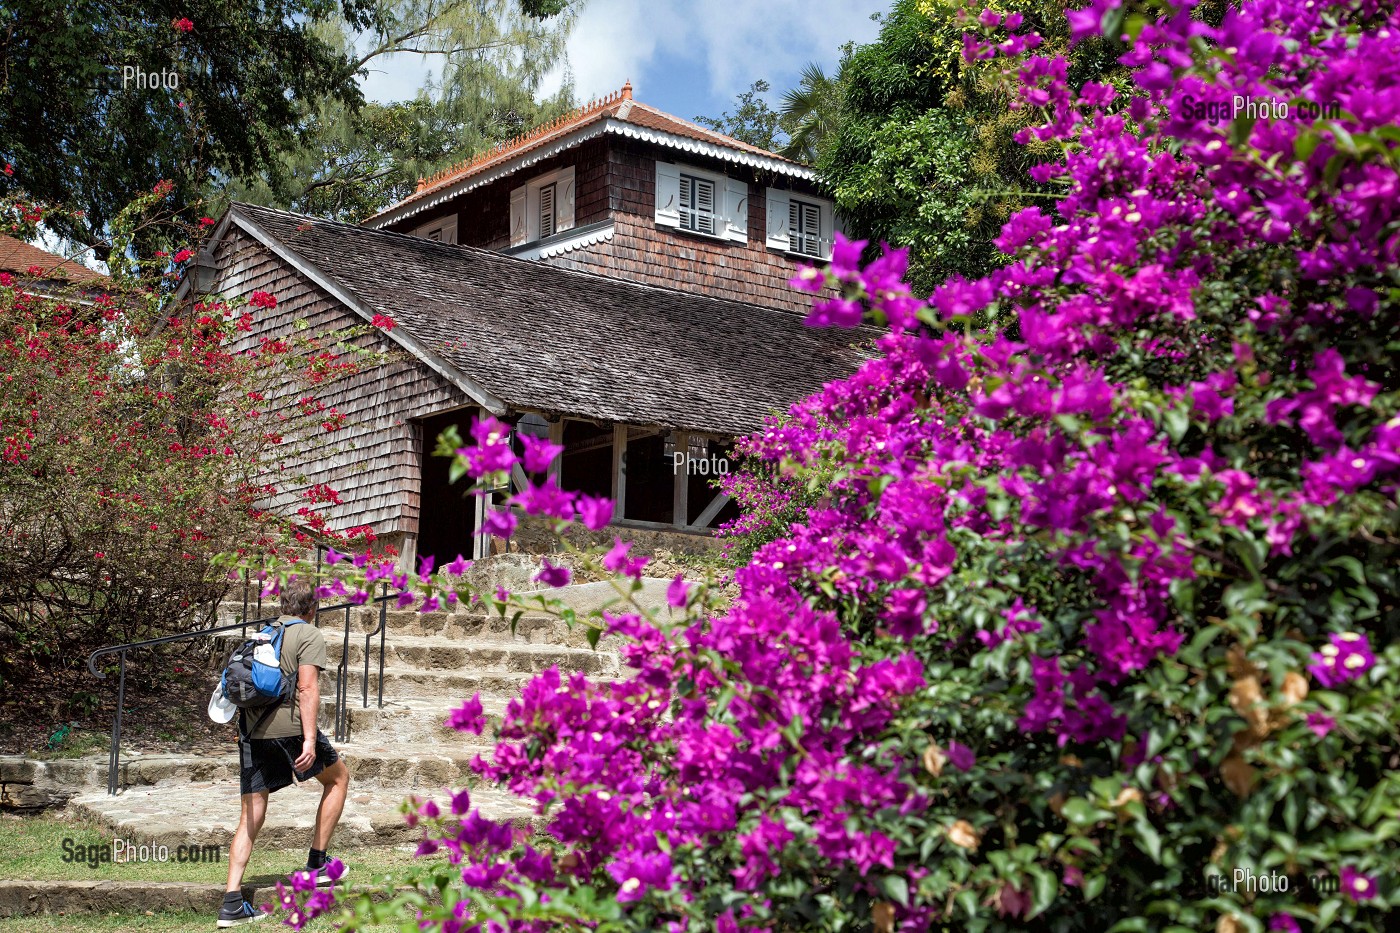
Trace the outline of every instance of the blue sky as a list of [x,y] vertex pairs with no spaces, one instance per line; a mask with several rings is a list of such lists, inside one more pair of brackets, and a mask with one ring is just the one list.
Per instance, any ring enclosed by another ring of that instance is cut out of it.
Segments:
[[[767,100],[776,107],[783,91],[796,84],[805,63],[816,60],[832,72],[844,41],[870,42],[879,30],[869,16],[889,8],[889,0],[586,0],[569,43],[568,64],[580,102],[616,90],[630,78],[637,99],[687,119],[732,110],[733,97],[761,77],[774,88]],[[366,95],[383,101],[413,96],[429,66],[405,55],[365,81]],[[559,87],[565,76],[561,67],[546,80],[545,92]]]

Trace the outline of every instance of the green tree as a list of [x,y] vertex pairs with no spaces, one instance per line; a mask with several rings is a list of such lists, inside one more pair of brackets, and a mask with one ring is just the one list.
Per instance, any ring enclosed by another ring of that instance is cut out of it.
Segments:
[[[781,121],[790,133],[790,139],[782,154],[816,165],[821,148],[834,134],[840,123],[842,97],[839,79],[828,76],[820,64],[813,62],[805,67],[798,85],[785,93],[782,100]],[[843,62],[852,52],[853,46],[849,44],[843,48]]]
[[[982,276],[1007,260],[991,242],[1010,213],[1037,201],[1048,206],[1048,190],[1030,180],[1029,167],[1055,157],[1051,145],[1016,145],[1013,134],[1037,117],[1030,109],[1012,110],[996,64],[963,61],[963,34],[969,30],[960,5],[952,0],[897,0],[874,43],[856,49],[840,72],[841,110],[830,144],[821,148],[817,168],[831,188],[847,235],[910,248],[910,283],[924,295],[950,274]],[[1015,0],[989,4],[1000,13],[1019,12],[1046,41],[1038,52],[1053,57],[1069,45],[1063,4]],[[1071,85],[1094,79],[1124,82],[1113,48],[1101,38],[1080,42],[1069,54]]]
[[694,121],[706,127],[752,145],[774,152],[787,147],[788,137],[781,114],[773,110],[762,96],[770,92],[771,86],[766,80],[758,79],[747,90],[736,95],[734,112],[724,111],[719,118],[696,116]]
[[176,201],[189,202],[214,173],[243,174],[270,164],[277,150],[288,143],[300,113],[313,102],[332,101],[352,109],[362,100],[355,79],[355,63],[310,26],[332,14],[362,30],[376,28],[376,9],[369,0],[187,0],[138,3],[119,0],[55,3],[50,0],[13,0],[0,6],[0,157],[14,166],[14,175],[0,178],[0,194],[23,190],[39,200],[66,203],[82,213],[58,231],[94,243],[104,257],[109,224],[123,205],[164,179],[174,181]]
[[544,18],[530,11],[540,4],[514,0],[379,0],[375,8],[375,30],[359,34],[348,20],[332,21],[319,27],[329,42],[353,58],[357,71],[373,70],[390,56],[414,55],[443,62],[442,78],[426,85],[413,100],[388,104],[368,103],[357,109],[331,98],[304,109],[299,122],[299,142],[279,153],[273,165],[256,173],[240,177],[227,187],[236,198],[350,222],[356,221],[413,192],[419,179],[563,112],[572,102],[572,88],[567,86],[543,103],[535,99],[542,76],[564,55],[564,43],[575,20],[575,7],[561,7],[559,14]]

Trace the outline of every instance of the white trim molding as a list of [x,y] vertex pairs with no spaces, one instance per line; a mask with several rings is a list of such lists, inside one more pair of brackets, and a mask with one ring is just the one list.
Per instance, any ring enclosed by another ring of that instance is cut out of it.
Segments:
[[524,246],[501,251],[506,255],[527,260],[548,259],[611,240],[615,232],[615,224],[611,221],[606,221],[599,224],[591,224],[570,230],[551,238]]

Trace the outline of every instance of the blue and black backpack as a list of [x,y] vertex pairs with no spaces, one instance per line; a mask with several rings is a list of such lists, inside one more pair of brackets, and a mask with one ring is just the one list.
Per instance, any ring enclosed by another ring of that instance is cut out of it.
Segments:
[[[291,619],[284,622],[274,622],[246,640],[233,651],[221,675],[220,684],[224,697],[244,715],[250,710],[263,710],[255,726],[243,733],[247,736],[266,721],[287,696],[295,692],[295,673],[289,679],[282,671],[280,657],[286,628],[298,624],[306,624],[300,619]],[[244,725],[244,716],[240,714],[240,726]]]

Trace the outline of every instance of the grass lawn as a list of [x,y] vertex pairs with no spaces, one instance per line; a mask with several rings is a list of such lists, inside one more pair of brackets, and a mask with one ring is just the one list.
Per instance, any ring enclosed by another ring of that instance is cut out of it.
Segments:
[[[215,929],[215,913],[172,912],[147,915],[128,914],[84,915],[76,914],[61,916],[45,915],[0,919],[0,933],[129,933],[191,933],[195,931],[210,931]],[[275,918],[237,929],[269,933],[287,929]],[[337,927],[331,920],[317,920],[304,929],[316,933],[332,933]],[[361,929],[377,933],[391,933],[396,927],[381,925]]]
[[[186,882],[223,884],[227,874],[226,851],[222,851],[220,862],[190,863],[166,862],[99,863],[95,867],[75,860],[64,861],[64,840],[72,840],[72,847],[93,846],[111,848],[113,834],[92,822],[62,819],[52,816],[17,817],[8,815],[0,818],[0,879],[51,881],[77,880]],[[112,930],[151,933],[214,929],[214,905],[208,913],[169,912],[132,914],[93,914],[45,915],[0,919],[0,933],[105,933]],[[350,866],[350,882],[356,887],[375,883],[390,871],[423,865],[427,860],[415,859],[409,847],[333,851]],[[305,864],[306,849],[278,850],[255,848],[244,883],[261,886],[273,884]],[[307,928],[318,933],[330,933],[337,925],[324,919]],[[271,932],[285,928],[274,918],[251,927]],[[370,929],[387,933],[394,927],[378,926]]]
[[[72,840],[72,848],[94,846],[111,849],[114,834],[94,823],[47,816],[20,817],[6,816],[0,819],[0,880],[71,880],[170,881],[223,883],[227,878],[226,850],[220,852],[219,862],[176,863],[173,851],[169,862],[104,862],[94,865],[74,860],[65,861],[65,840]],[[413,857],[411,847],[335,850],[331,854],[344,860],[351,870],[351,879],[357,884],[364,884],[393,869],[424,863]],[[277,850],[255,847],[246,878],[247,884],[270,885],[305,865],[306,849]]]

